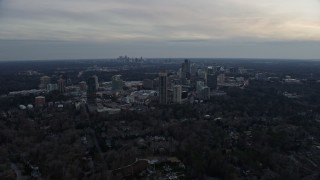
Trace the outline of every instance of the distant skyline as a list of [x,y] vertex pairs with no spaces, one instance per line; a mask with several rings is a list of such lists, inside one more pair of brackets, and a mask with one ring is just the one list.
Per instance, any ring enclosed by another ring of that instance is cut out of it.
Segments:
[[113,58],[123,55],[134,57],[158,58],[162,57],[181,58],[187,57],[192,58],[264,58],[297,59],[320,59],[320,0],[258,0],[254,1],[244,0],[152,0],[67,0],[0,0],[0,60],[82,59],[93,58]]

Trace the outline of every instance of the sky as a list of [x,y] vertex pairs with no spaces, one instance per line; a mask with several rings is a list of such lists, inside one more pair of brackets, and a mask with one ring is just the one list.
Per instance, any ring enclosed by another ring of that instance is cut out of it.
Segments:
[[28,60],[64,59],[113,58],[123,55],[127,55],[131,57],[163,58],[270,58],[293,59],[320,59],[320,0],[0,0],[0,60]]

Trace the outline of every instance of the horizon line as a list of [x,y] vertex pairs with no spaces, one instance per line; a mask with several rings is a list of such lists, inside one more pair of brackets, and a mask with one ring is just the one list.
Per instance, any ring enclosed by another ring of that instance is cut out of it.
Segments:
[[[187,57],[173,57],[175,58],[169,57],[162,57],[144,58],[142,57],[143,59],[148,60],[181,60],[188,59],[193,60],[191,59],[198,60],[202,60],[200,59],[207,60],[252,60],[284,60],[303,61],[319,61],[320,59],[310,58],[311,59],[295,58],[245,58],[241,57],[237,58],[219,57],[211,57],[213,58],[207,57],[202,57],[204,58],[198,57],[189,58]],[[89,61],[100,60],[105,60],[109,61],[111,60],[115,60],[119,57],[115,58],[81,58],[53,59],[26,59],[6,60],[0,60],[0,62],[19,62],[24,61],[22,62],[39,61],[68,61],[85,60]],[[141,58],[139,57],[132,57],[126,56],[129,58]]]

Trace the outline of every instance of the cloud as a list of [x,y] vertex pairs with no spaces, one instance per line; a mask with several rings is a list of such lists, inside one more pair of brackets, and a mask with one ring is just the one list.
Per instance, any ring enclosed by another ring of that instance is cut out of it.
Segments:
[[[51,41],[105,44],[118,44],[119,49],[122,42],[129,49],[128,43],[144,44],[157,44],[156,48],[169,50],[159,46],[183,46],[184,43],[188,45],[216,46],[216,43],[224,44],[241,43],[245,44],[252,42],[287,42],[291,43],[305,41],[320,41],[320,21],[319,0],[261,0],[257,1],[239,0],[163,0],[159,1],[143,0],[67,0],[0,0],[0,39],[7,40],[12,40],[48,41],[50,47]],[[200,49],[198,53],[204,53]]]
[[314,1],[310,0],[302,2],[298,0],[285,0],[280,2],[273,0],[266,1],[250,2],[242,0],[218,0],[214,1],[208,0],[195,1],[187,0],[178,0],[172,1],[166,0],[160,1],[138,0],[133,2],[128,0],[121,1],[111,0],[94,0],[90,1],[82,0],[68,0],[70,1],[58,0],[53,1],[45,0],[40,1],[34,0],[3,0],[6,11],[0,21],[4,25],[0,27],[0,38],[51,39],[58,39],[104,41],[147,39],[160,40],[189,39],[213,39],[243,37],[247,36],[260,38],[307,39],[320,39],[319,23],[317,23],[317,13],[316,9],[307,5]]

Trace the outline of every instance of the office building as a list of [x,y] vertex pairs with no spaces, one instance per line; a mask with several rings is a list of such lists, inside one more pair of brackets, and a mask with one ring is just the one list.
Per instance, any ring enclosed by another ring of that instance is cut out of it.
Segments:
[[47,89],[47,85],[51,83],[51,78],[47,76],[42,76],[40,79],[40,83],[39,88],[42,89]]
[[207,100],[211,99],[210,98],[210,88],[206,86],[207,87],[203,87],[202,92],[202,99]]
[[168,91],[167,82],[168,84],[167,79],[167,73],[159,73],[159,103],[162,104],[167,104],[168,102]]
[[97,76],[92,76],[88,79],[87,84],[87,100],[89,104],[91,104],[95,103],[97,89],[98,85],[97,84]]
[[87,83],[85,81],[81,81],[79,84],[80,91],[81,91],[85,92],[87,89]]
[[46,102],[46,100],[44,96],[39,96],[35,97],[35,106],[38,107],[44,107]]
[[113,76],[112,77],[112,90],[118,91],[123,89],[122,88],[124,87],[124,82],[121,78],[121,75],[115,75]]
[[177,76],[180,78],[182,78],[182,68],[179,68],[177,72]]
[[153,79],[153,90],[155,90],[159,91],[159,77],[155,77],[157,78]]
[[182,65],[181,74],[181,79],[190,79],[190,61],[186,59]]
[[94,75],[92,77],[94,78],[95,82],[96,90],[100,89],[99,88],[99,85],[98,76]]
[[58,90],[58,84],[48,84],[47,87],[47,89],[49,92]]
[[190,61],[186,59],[184,63],[185,63],[186,73],[187,80],[188,79],[190,79]]
[[207,66],[207,74],[210,75],[215,74],[215,70],[213,66],[209,66],[208,68]]
[[153,80],[149,79],[144,79],[143,84],[143,88],[147,90],[152,90],[154,88],[153,84]]
[[198,69],[197,75],[198,73],[198,78],[202,79],[203,80],[205,85],[207,84],[207,72],[206,71],[202,69]]
[[225,75],[226,74],[221,73],[223,74],[219,74],[217,77],[217,82],[220,83],[224,83],[226,78]]
[[208,74],[207,77],[207,86],[212,90],[216,89],[217,87],[217,76],[214,74]]
[[173,102],[176,103],[181,104],[182,90],[182,86],[180,85],[175,85],[173,88]]
[[190,68],[190,72],[191,76],[195,76],[197,72],[197,68],[196,64],[192,63],[194,64],[191,64]]
[[65,93],[66,89],[65,80],[61,78],[62,79],[60,79],[57,81],[58,87],[59,92],[61,93]]
[[205,85],[203,81],[197,81],[196,84],[196,92],[199,93],[200,93]]

